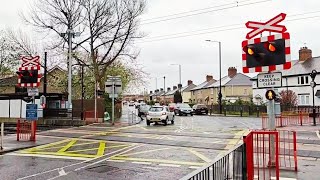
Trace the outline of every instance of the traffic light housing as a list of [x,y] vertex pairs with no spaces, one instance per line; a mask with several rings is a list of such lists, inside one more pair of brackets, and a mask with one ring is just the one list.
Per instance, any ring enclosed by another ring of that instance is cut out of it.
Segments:
[[242,41],[242,46],[243,54],[242,52],[243,68],[243,73],[264,72],[270,72],[276,70],[288,69],[291,68],[290,55],[290,46],[289,37],[290,39],[289,33],[285,33],[281,34],[275,35],[248,40]]
[[18,71],[16,72],[21,80],[20,79],[20,83],[37,83],[38,81],[38,70],[21,70],[23,71]]

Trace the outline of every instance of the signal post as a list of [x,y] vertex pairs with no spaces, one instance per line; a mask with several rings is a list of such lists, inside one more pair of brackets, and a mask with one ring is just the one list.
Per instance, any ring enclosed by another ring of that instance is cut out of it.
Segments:
[[[278,24],[285,19],[286,15],[287,14],[281,13],[264,23],[251,21],[246,22],[246,27],[254,30],[248,32],[246,38],[248,39],[242,42],[242,48],[243,50],[242,55],[243,73],[260,73],[264,72],[266,74],[259,74],[257,84],[258,88],[267,88],[265,96],[268,101],[269,99],[268,108],[268,130],[276,130],[275,121],[275,99],[277,95],[274,90],[275,87],[282,87],[282,77],[281,72],[273,73],[278,70],[285,70],[291,68],[290,41],[290,35],[287,31],[286,27]],[[274,144],[275,140],[274,137],[271,137],[271,153],[274,154],[275,150],[275,146]],[[254,38],[258,35],[266,31],[270,33],[270,36],[262,36],[258,38]],[[273,155],[269,163],[270,167],[271,166],[275,165],[275,158]],[[271,32],[276,34],[271,35]]]

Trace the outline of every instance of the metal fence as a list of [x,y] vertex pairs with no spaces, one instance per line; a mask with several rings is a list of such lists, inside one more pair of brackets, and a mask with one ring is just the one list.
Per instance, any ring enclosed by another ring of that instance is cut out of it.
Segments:
[[242,144],[237,146],[237,147],[230,151],[224,156],[204,167],[199,169],[188,175],[182,178],[182,180],[225,180],[229,179],[238,180],[245,180],[247,179],[246,175],[247,173],[246,162],[246,151],[245,144]]

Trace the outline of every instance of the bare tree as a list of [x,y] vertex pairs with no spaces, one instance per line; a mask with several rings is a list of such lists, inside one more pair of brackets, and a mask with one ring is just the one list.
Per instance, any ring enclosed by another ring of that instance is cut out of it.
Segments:
[[145,0],[39,0],[30,13],[29,18],[25,17],[26,22],[54,36],[56,40],[53,47],[64,47],[66,41],[66,37],[61,37],[61,32],[65,32],[68,28],[80,31],[80,37],[75,38],[71,49],[77,52],[73,54],[78,63],[87,65],[92,70],[96,80],[101,88],[103,88],[103,84],[107,69],[116,59],[135,59],[138,54],[131,45],[134,40],[143,36],[138,30],[139,17],[145,10]]

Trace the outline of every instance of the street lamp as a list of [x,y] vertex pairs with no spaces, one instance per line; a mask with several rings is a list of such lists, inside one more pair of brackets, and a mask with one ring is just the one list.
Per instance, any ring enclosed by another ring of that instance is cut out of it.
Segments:
[[179,67],[179,84],[182,84],[181,79],[181,64],[169,64],[172,65],[178,65]]
[[64,38],[67,38],[68,42],[68,108],[71,109],[72,107],[72,38],[74,38],[76,36],[80,36],[80,33],[78,32],[74,32],[74,30],[69,26],[66,32],[67,33],[60,33],[60,36]]
[[165,76],[163,76],[164,82],[164,87],[163,100],[163,104],[165,104],[165,91],[166,93],[165,86]]
[[206,40],[207,42],[211,42],[218,43],[219,45],[219,92],[218,96],[219,104],[219,113],[222,114],[222,100],[221,85],[221,42],[219,41],[210,40]]

